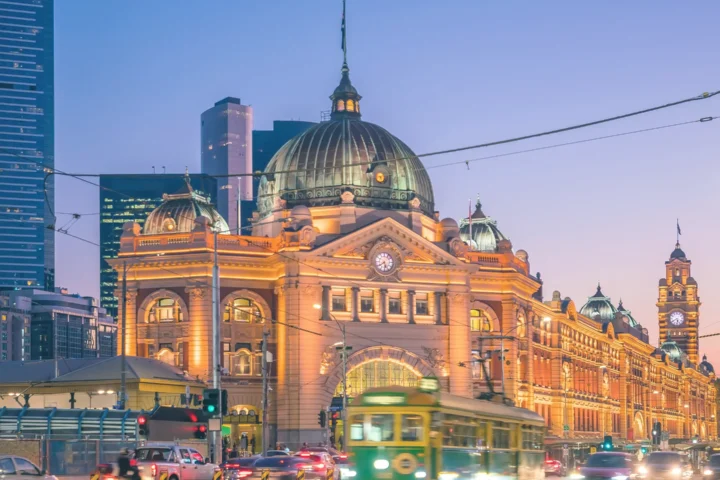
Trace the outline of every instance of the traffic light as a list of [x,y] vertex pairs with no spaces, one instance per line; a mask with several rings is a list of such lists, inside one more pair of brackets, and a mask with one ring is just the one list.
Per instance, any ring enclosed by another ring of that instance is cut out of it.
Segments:
[[194,435],[196,439],[206,439],[207,429],[208,428],[204,425],[200,425],[195,428],[195,432]]
[[695,435],[692,439],[692,443],[695,444],[696,444],[699,442],[699,438],[698,435]]
[[602,449],[606,451],[610,451],[613,450],[613,443],[612,436],[605,436],[603,442]]
[[662,427],[660,422],[656,422],[653,424],[652,437],[652,443],[655,445],[659,445],[661,442]]
[[137,417],[138,432],[138,436],[142,436],[147,437],[149,434],[148,418],[144,415],[141,415]]
[[228,412],[228,395],[227,390],[222,390],[221,393],[221,412],[223,416],[226,416]]
[[642,446],[641,449],[641,451],[643,455],[648,453],[648,448],[646,446]]
[[220,412],[220,402],[219,393],[217,389],[203,389],[203,411],[208,414],[212,416],[218,415]]
[[325,410],[321,410],[318,415],[318,423],[321,427],[325,428],[326,426],[327,416]]

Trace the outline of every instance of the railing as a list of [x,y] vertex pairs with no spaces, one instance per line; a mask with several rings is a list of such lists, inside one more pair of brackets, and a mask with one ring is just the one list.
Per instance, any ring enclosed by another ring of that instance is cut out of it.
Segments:
[[[214,250],[214,235],[210,232],[192,232],[188,234],[180,234],[176,233],[152,235],[142,235],[121,238],[121,246],[120,253],[131,253],[154,252],[171,253],[175,249],[186,250],[190,249],[205,250]],[[256,255],[262,253],[270,255],[276,252],[280,245],[280,238],[272,238],[231,235],[218,235],[218,248],[222,251],[235,251],[239,253],[247,252]]]

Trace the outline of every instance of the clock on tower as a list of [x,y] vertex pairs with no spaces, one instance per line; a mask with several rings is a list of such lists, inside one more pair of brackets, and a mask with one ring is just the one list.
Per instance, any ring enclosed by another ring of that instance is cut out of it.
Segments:
[[659,281],[658,316],[660,331],[660,344],[667,342],[674,342],[686,354],[691,362],[697,365],[699,361],[698,352],[699,309],[700,305],[697,282],[691,277],[691,262],[687,258],[678,241],[669,260],[665,262],[666,268],[665,277]]

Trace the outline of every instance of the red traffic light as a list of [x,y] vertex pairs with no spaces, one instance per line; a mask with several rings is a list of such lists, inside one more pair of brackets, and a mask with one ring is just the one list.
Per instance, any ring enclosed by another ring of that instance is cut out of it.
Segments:
[[138,425],[145,425],[147,421],[147,417],[140,415],[142,416],[138,416],[137,421]]
[[205,433],[207,431],[207,427],[205,425],[201,425],[198,427],[198,431],[201,433]]

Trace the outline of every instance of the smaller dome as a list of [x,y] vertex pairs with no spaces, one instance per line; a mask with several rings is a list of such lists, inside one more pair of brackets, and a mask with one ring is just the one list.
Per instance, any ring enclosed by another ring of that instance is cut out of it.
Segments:
[[673,251],[670,256],[670,260],[677,259],[687,261],[687,259],[686,255],[682,249],[680,248],[680,244],[676,243],[675,249]]
[[517,258],[526,263],[528,262],[529,255],[527,251],[520,249],[521,250],[517,250],[516,254],[515,254]]
[[457,222],[452,218],[445,218],[440,221],[440,226],[442,233],[442,239],[447,240],[451,238],[455,238],[459,236],[459,227]]
[[186,187],[177,193],[163,195],[163,202],[147,216],[143,229],[143,234],[184,233],[192,232],[198,219],[205,218],[213,231],[223,234],[228,234],[230,229],[228,225],[207,198],[193,191],[188,175],[185,177]]
[[589,297],[585,305],[580,309],[579,313],[590,318],[604,322],[611,322],[615,317],[617,310],[612,304],[609,297],[607,297],[602,293],[600,284],[598,284],[597,291],[593,296]]
[[660,348],[674,361],[680,361],[683,355],[682,351],[675,341],[667,341],[662,344]]
[[702,361],[699,366],[700,372],[706,375],[713,374],[715,373],[713,365],[707,360],[707,355],[703,355]]
[[482,204],[478,201],[476,205],[476,210],[470,217],[461,219],[460,224],[460,238],[468,244],[473,250],[478,251],[492,253],[498,253],[500,242],[508,242],[509,246],[509,239],[499,231],[496,221],[484,214],[481,209]]
[[641,328],[641,325],[635,320],[630,311],[625,308],[621,299],[617,308],[617,311],[621,313],[623,316],[627,318],[627,323],[632,327]]

